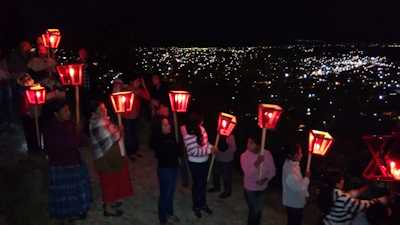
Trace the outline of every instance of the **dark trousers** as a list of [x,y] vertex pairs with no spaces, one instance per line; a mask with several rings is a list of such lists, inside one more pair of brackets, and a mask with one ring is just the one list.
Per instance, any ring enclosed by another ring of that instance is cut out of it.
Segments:
[[261,223],[262,209],[263,211],[265,200],[265,191],[253,191],[245,190],[245,198],[248,206],[249,212],[248,217],[248,221],[247,225],[260,225]]
[[224,192],[229,193],[233,192],[232,191],[232,162],[225,162],[215,161],[215,166],[213,172],[213,182],[214,188],[219,189],[220,189],[220,181],[222,177],[224,188]]
[[188,162],[186,158],[182,157],[181,156],[180,161],[179,170],[182,184],[184,187],[188,187],[189,185],[189,173]]
[[12,117],[13,110],[12,99],[12,92],[11,85],[9,82],[5,82],[0,84],[0,106],[1,104],[0,111],[0,124],[3,123],[7,123],[11,121]]
[[287,225],[301,225],[303,220],[303,208],[298,208],[286,207],[287,215]]
[[176,168],[159,168],[158,171],[158,175],[160,188],[160,192],[158,210],[160,223],[166,223],[167,221],[167,217],[170,216],[174,215],[173,204],[174,194],[176,189],[176,185],[178,169]]
[[204,208],[207,207],[206,196],[207,177],[208,173],[208,162],[201,163],[197,163],[189,162],[189,165],[192,176],[193,183],[192,184],[192,193],[193,209],[195,210],[199,210]]
[[138,141],[137,126],[137,119],[124,119],[123,121],[125,133],[125,137],[124,138],[126,147],[126,151],[128,156],[135,154],[137,152],[139,145]]
[[28,151],[28,153],[40,153],[41,151],[41,146],[40,148],[38,141],[37,143],[36,133],[35,122],[34,118],[32,118],[26,115],[21,118],[22,122],[23,129],[26,142]]

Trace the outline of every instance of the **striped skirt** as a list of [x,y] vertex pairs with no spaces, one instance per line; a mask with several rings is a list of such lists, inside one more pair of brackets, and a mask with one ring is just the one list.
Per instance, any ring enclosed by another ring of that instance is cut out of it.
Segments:
[[88,211],[92,200],[91,189],[87,168],[83,165],[75,165],[71,166],[49,166],[49,213],[52,218],[63,219],[82,215]]

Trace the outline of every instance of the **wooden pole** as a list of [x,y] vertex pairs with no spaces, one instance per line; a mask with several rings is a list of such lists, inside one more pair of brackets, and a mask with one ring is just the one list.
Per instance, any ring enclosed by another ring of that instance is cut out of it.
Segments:
[[177,113],[175,112],[173,112],[173,116],[174,124],[175,134],[176,142],[179,143],[179,139],[178,126],[178,122]]
[[[121,137],[118,143],[119,144],[121,156],[123,156],[123,158],[126,154],[126,149],[124,140],[124,136],[121,136]],[[121,113],[117,113],[118,123],[120,129],[123,129],[123,125],[122,120]]]
[[80,107],[79,90],[79,86],[77,86],[79,85],[75,86],[75,92],[76,108],[76,122],[77,128],[79,131],[80,125]]
[[310,150],[308,154],[307,164],[306,171],[309,172],[310,172],[311,161],[312,157],[312,153]]
[[38,116],[39,118],[38,111],[38,107],[39,107],[38,105],[34,105],[34,116],[35,122],[36,136],[38,147],[41,148],[41,141],[40,132],[39,125]]
[[[215,159],[215,154],[213,154],[212,157],[208,172],[207,181],[208,182],[209,182],[213,168],[214,163]],[[220,136],[219,132],[216,137],[214,147],[217,148],[219,142]]]
[[[266,136],[267,130],[267,128],[262,128],[262,135],[260,151],[259,155],[262,156],[264,156]],[[263,164],[264,162],[263,161],[260,165],[258,171],[259,179],[260,181],[262,176],[262,172]]]

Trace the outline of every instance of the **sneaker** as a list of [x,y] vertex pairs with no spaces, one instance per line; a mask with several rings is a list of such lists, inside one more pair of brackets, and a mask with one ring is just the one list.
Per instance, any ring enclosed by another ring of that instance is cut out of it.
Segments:
[[208,190],[208,193],[211,193],[220,192],[220,189],[218,188],[213,188],[215,187],[211,188]]
[[219,197],[219,198],[223,199],[227,198],[231,196],[231,193],[228,192],[224,192],[220,194]]
[[197,218],[201,218],[202,216],[202,214],[200,210],[198,209],[196,209],[192,211],[194,212],[194,213]]
[[180,219],[176,216],[174,215],[170,215],[172,216],[168,216],[168,221],[174,223],[180,223]]
[[213,212],[207,205],[206,207],[202,208],[202,212],[203,211],[210,215],[214,213]]

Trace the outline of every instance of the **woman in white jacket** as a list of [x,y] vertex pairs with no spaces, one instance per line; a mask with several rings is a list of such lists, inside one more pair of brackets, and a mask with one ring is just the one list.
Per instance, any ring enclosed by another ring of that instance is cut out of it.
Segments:
[[303,156],[301,146],[296,144],[296,147],[292,147],[288,149],[288,154],[283,167],[282,176],[283,195],[282,196],[283,200],[283,204],[286,208],[287,212],[287,225],[301,225],[303,218],[303,210],[306,203],[306,199],[308,196],[308,188],[310,181],[310,173],[308,173],[303,177],[300,167],[300,162]]

